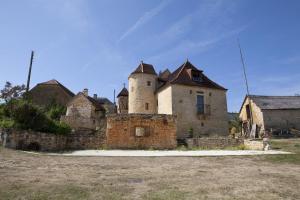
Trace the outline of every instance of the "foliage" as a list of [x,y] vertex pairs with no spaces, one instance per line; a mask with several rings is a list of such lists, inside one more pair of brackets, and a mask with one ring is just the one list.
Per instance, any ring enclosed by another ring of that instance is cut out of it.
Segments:
[[229,132],[232,134],[240,133],[241,131],[241,124],[240,120],[238,116],[235,116],[233,119],[229,120]]
[[56,104],[54,105],[52,105],[48,107],[47,107],[46,111],[47,109],[47,115],[50,119],[58,121],[60,120],[60,117],[66,113],[66,107]]
[[20,99],[18,100],[13,99],[4,105],[2,113],[2,119],[0,125],[2,127],[7,127],[7,126],[26,130],[30,129],[36,131],[47,132],[61,134],[68,134],[71,130],[69,126],[63,123],[61,123],[50,118],[45,111],[41,108],[25,100]]
[[17,85],[13,86],[10,82],[7,81],[4,87],[0,92],[0,99],[3,99],[6,103],[13,99],[17,99],[21,98],[24,93],[26,89],[24,84],[22,85]]
[[10,119],[5,118],[3,119],[0,118],[0,127],[3,128],[13,128],[14,126],[14,121]]

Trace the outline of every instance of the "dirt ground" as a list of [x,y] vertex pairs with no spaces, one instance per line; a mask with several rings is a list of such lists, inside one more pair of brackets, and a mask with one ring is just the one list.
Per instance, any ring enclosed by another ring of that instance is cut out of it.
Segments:
[[[173,199],[280,199],[300,199],[300,166],[298,162],[295,163],[283,160],[279,157],[257,156],[198,157],[71,157],[40,155],[33,155],[18,151],[5,149],[0,147],[0,199],[102,199]],[[300,147],[300,140],[296,140],[291,143],[296,148]]]

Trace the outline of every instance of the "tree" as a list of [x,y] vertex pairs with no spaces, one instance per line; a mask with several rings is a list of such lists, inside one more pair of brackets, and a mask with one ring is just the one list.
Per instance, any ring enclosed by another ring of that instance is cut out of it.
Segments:
[[6,103],[13,99],[18,99],[23,96],[24,93],[26,89],[24,84],[20,85],[16,85],[14,86],[9,82],[7,81],[4,87],[0,92],[0,99],[4,100]]

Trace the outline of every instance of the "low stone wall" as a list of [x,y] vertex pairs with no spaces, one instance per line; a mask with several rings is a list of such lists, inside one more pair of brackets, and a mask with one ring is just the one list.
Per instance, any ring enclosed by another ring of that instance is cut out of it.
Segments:
[[30,131],[20,130],[7,129],[3,130],[3,128],[0,132],[1,142],[4,147],[9,148],[24,150],[49,151],[60,151],[64,150],[85,149],[97,149],[105,144],[105,133],[101,132],[97,132],[89,130],[76,130],[76,131],[66,135],[59,135],[51,133],[47,133]]
[[177,144],[176,137],[176,117],[172,115],[145,114],[144,114],[116,114],[107,116],[107,132],[106,130],[107,145],[109,148],[128,149],[146,149],[150,148],[159,149],[172,149],[176,148]]
[[186,141],[188,148],[192,148],[197,147],[211,149],[220,148],[220,149],[228,147],[236,147],[241,145],[244,144],[244,140],[243,139],[225,138],[187,138]]
[[263,140],[257,140],[245,139],[244,142],[244,144],[247,149],[254,150],[263,150],[264,146],[263,145]]
[[66,136],[66,142],[65,149],[71,150],[88,149],[99,149],[99,148],[104,146],[106,142],[105,132],[98,132],[87,130],[86,131],[82,130],[76,130],[76,131]]
[[77,116],[61,116],[61,121],[67,124],[72,128],[75,129],[79,129],[83,128],[97,130],[106,128],[106,120],[103,116],[103,118],[89,118]]

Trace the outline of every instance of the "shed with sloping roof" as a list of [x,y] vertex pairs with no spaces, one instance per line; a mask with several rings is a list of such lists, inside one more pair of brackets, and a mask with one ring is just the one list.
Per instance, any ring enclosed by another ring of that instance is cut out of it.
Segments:
[[[258,127],[260,131],[258,132],[262,133],[266,130],[275,129],[287,129],[294,128],[300,130],[300,96],[275,96],[253,95],[246,95],[240,109],[239,116],[241,120],[242,120],[244,124],[248,123],[252,120]],[[246,132],[246,130],[243,131]]]

